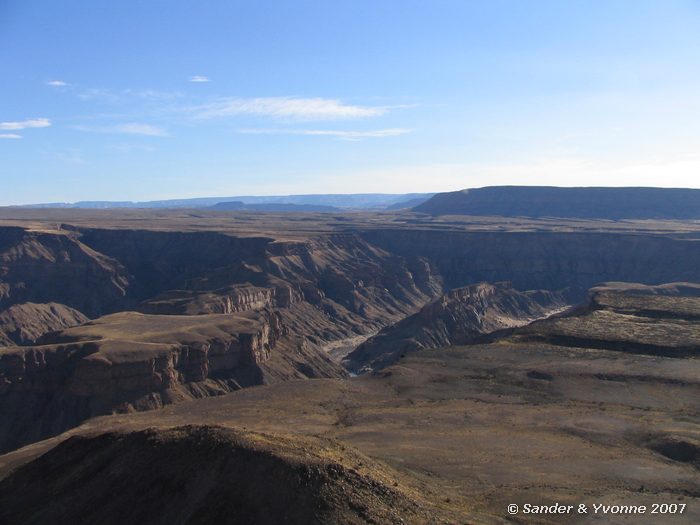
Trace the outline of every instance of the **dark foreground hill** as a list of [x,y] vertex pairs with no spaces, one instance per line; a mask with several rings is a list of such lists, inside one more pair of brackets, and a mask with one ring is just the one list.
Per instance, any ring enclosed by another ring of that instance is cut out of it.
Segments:
[[572,188],[550,187],[495,186],[437,194],[426,202],[415,207],[414,211],[438,215],[458,215],[524,217],[550,217],[592,219],[700,219],[700,189],[635,188],[631,187],[617,188],[590,187]]
[[113,432],[94,437],[76,437],[66,441],[47,454],[20,469],[0,484],[0,522],[6,524],[137,524],[294,524],[447,523],[433,511],[427,510],[416,493],[401,486],[395,473],[347,447],[331,440],[263,434],[208,426],[188,426],[165,430],[149,430],[127,433]]

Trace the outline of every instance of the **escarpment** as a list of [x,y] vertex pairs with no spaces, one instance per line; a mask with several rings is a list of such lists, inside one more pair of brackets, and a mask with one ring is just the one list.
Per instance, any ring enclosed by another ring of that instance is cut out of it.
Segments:
[[428,258],[441,277],[447,290],[480,282],[510,281],[517,290],[560,290],[568,288],[579,293],[579,299],[583,300],[588,289],[601,282],[618,281],[652,284],[675,282],[700,282],[700,243],[692,236],[590,231],[509,231],[495,232],[433,231],[408,229],[378,230],[363,231],[362,237],[370,243],[398,256],[419,256]]
[[553,217],[613,219],[700,219],[700,189],[633,187],[576,187],[572,188],[537,186],[493,186],[438,194],[418,205],[414,210],[435,215],[470,215],[520,217]]
[[295,366],[300,359],[305,363],[308,375],[334,377],[342,376],[343,372],[319,351],[289,335],[278,314],[269,311],[230,315],[174,316],[147,315],[131,312],[113,314],[82,325],[52,334],[36,346],[4,348],[0,354],[0,451],[6,451],[26,443],[60,433],[90,417],[117,412],[152,409],[174,402],[221,393],[282,378],[304,377]]

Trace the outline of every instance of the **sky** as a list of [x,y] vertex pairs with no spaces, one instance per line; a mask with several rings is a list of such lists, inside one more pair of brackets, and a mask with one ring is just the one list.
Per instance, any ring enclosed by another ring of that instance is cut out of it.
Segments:
[[395,193],[447,191],[490,185],[625,186],[700,187],[700,0],[493,0],[201,1],[167,0],[0,0],[0,205],[87,200],[146,200],[211,196],[386,192]]

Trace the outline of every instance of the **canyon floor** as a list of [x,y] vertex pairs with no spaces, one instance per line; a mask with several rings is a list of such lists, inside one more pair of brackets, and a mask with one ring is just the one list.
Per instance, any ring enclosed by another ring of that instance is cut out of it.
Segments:
[[[414,214],[261,214],[167,211],[0,210],[0,310],[14,309],[0,353],[0,433],[6,453],[0,457],[0,523],[76,523],[76,517],[103,523],[699,523],[700,519],[700,290],[700,222],[522,220],[487,217],[430,217]],[[673,515],[523,514],[524,505],[622,505],[683,504],[685,512]],[[70,312],[24,328],[21,313],[38,311]],[[354,356],[366,366],[351,378],[341,362]],[[375,358],[390,346],[391,360]],[[509,515],[507,505],[516,504],[521,512]]]

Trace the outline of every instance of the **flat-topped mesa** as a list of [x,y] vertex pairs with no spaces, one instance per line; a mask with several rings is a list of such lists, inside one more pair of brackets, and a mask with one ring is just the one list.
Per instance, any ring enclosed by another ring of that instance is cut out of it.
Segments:
[[453,290],[425,306],[417,313],[384,329],[361,345],[347,357],[347,366],[357,371],[375,370],[391,364],[408,352],[419,350],[469,343],[489,334],[500,331],[522,326],[560,311],[567,306],[567,300],[562,293],[543,291],[518,292],[507,282],[493,284],[483,283]]
[[541,341],[562,346],[610,350],[668,357],[694,357],[700,355],[700,285],[689,283],[673,283],[655,286],[627,283],[605,283],[591,289],[588,303],[571,311],[567,315],[542,321],[515,331],[510,338],[515,341]]
[[0,452],[63,431],[90,417],[117,412],[152,409],[181,400],[223,393],[264,382],[263,364],[270,360],[279,339],[287,333],[278,314],[267,311],[230,315],[158,316],[127,312],[108,316],[52,335],[47,344],[27,347],[11,347],[0,350]]
[[683,220],[700,218],[700,189],[633,187],[574,187],[570,188],[539,186],[492,186],[437,194],[430,199],[414,208],[415,211],[438,215],[502,216],[511,217],[548,217],[594,219],[670,219]]

